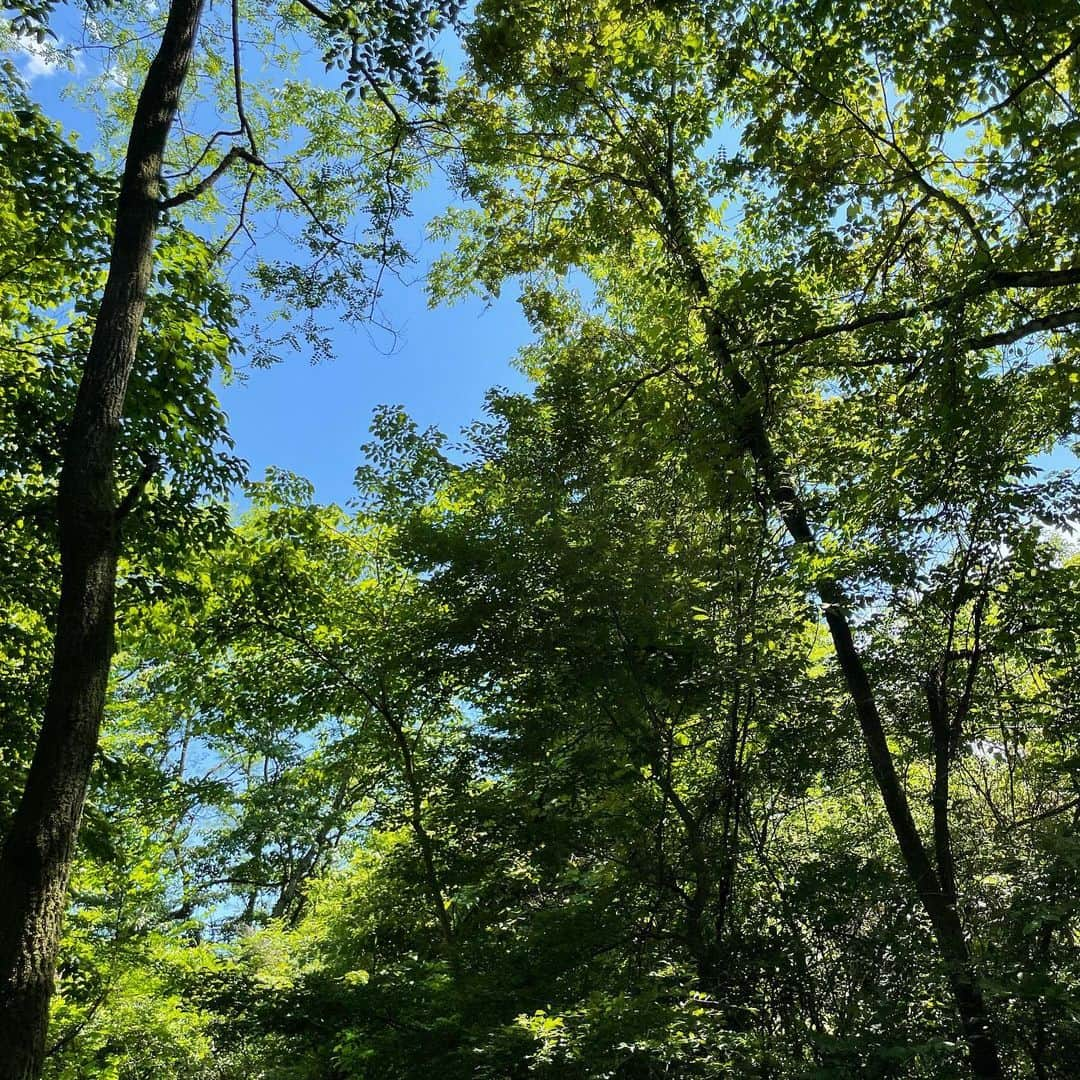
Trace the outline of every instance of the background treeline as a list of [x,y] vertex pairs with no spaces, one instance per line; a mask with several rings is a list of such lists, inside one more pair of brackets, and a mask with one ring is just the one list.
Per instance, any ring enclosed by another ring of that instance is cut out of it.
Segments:
[[[190,107],[208,133],[173,135],[180,184],[165,190],[130,384],[109,467],[117,543],[116,653],[71,874],[46,1042],[11,1053],[0,1077],[351,1080],[363,1078],[1073,1077],[1080,1074],[1080,568],[1069,539],[1080,493],[1067,466],[1080,405],[1080,193],[1077,5],[904,4],[882,20],[860,3],[491,2],[462,17],[453,5],[230,10],[194,52]],[[461,199],[438,223],[448,251],[428,276],[433,300],[516,288],[535,335],[517,361],[536,383],[531,395],[491,392],[486,416],[451,442],[391,406],[378,411],[348,506],[321,505],[304,479],[279,471],[247,485],[243,514],[224,501],[241,477],[211,384],[252,339],[223,275],[238,235],[256,239],[260,214],[299,221],[295,263],[243,256],[263,294],[293,314],[296,346],[319,348],[319,311],[366,318],[383,272],[404,260],[392,227],[434,167]],[[35,812],[27,775],[60,668],[50,661],[63,559],[56,493],[72,453],[71,418],[124,200],[104,161],[76,150],[5,68],[0,116],[0,829],[15,837]],[[301,29],[345,79],[271,93],[245,83],[239,46],[273,42],[278,19]],[[20,980],[52,932],[26,917],[21,945],[0,954],[7,1031],[26,1013]],[[460,78],[439,72],[422,42],[448,25],[461,41]],[[4,881],[34,895],[33,862],[8,841]],[[99,17],[118,34],[140,16],[118,5]],[[213,110],[233,109],[240,127],[213,135]],[[131,123],[133,103],[117,89],[116,123]],[[147,57],[117,46],[135,81]],[[19,34],[49,13],[25,7]],[[355,212],[367,231],[342,239]]]

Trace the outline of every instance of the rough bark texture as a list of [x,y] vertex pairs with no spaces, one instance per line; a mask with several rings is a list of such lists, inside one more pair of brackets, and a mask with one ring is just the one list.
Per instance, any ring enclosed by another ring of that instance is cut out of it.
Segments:
[[192,53],[203,0],[173,0],[158,53],[148,71],[134,117],[117,207],[109,272],[66,441],[57,502],[62,577],[51,676],[44,719],[26,785],[0,857],[0,1080],[31,1080],[41,1074],[47,1019],[70,867],[102,715],[114,639],[114,589],[120,538],[120,517],[114,485],[115,443],[138,341],[152,267],[154,237],[158,219],[162,157]]

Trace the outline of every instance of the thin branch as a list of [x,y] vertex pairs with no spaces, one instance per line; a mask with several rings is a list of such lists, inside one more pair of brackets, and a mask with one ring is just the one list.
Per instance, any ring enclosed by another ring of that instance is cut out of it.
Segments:
[[261,166],[266,165],[257,155],[243,148],[233,146],[224,156],[218,164],[207,176],[191,187],[169,198],[162,200],[160,204],[162,209],[169,209],[182,205],[199,197],[212,187],[228,170],[235,161],[243,160],[253,165]]
[[1053,314],[1032,319],[1005,331],[968,339],[961,344],[965,350],[974,351],[1013,344],[1036,333],[1064,328],[1080,323],[1080,307],[1063,310]]
[[160,459],[156,455],[146,452],[142,457],[143,465],[135,482],[125,495],[115,510],[115,519],[118,523],[128,516],[141,497],[148,483],[161,467]]
[[675,366],[681,362],[682,357],[676,357],[668,362],[633,379],[612,410],[613,414],[621,411],[640,389],[646,384],[671,372]]
[[967,124],[983,119],[1000,109],[1004,108],[1018,100],[1031,86],[1040,81],[1064,60],[1074,53],[1080,46],[1080,31],[1074,31],[1072,38],[1067,46],[1049,59],[1045,64],[1026,79],[1020,82],[1006,97],[971,116],[965,118],[960,122]]
[[234,92],[235,103],[240,129],[247,137],[252,154],[258,157],[259,153],[251,126],[246,115],[243,99],[241,59],[239,31],[239,0],[231,0],[231,26]]
[[965,224],[980,253],[988,263],[992,262],[993,253],[969,208],[956,196],[939,188],[925,177],[913,159],[895,138],[891,138],[866,121],[858,110],[841,98],[834,98],[815,85],[800,72],[766,49],[766,54],[779,67],[791,75],[808,91],[849,115],[871,140],[890,148],[909,169],[911,178],[924,193],[952,208]]
[[[359,69],[365,80],[397,122],[406,128],[410,126],[409,122],[403,115],[386,93],[384,89],[372,75],[364,65],[359,65]],[[300,6],[326,25],[333,26],[334,20],[331,15],[309,0],[295,0]],[[354,38],[352,42],[352,59],[356,61],[359,41]]]
[[196,160],[187,169],[170,175],[167,179],[174,180],[181,179],[192,175],[200,166],[218,139],[226,137],[236,137],[243,134],[243,128],[233,130],[218,130],[208,139]]
[[45,1052],[44,1056],[48,1058],[58,1053],[72,1043],[91,1022],[100,1008],[105,1002],[112,987],[111,982],[107,982],[93,1001],[84,1017],[71,1029],[51,1045]]
[[275,166],[271,166],[264,162],[259,162],[274,176],[282,182],[289,190],[302,206],[318,229],[331,240],[347,246],[358,246],[355,241],[351,241],[337,233],[319,214],[311,203],[281,169]]
[[1034,824],[1054,817],[1080,806],[1080,797],[1076,797],[1063,804],[1010,823],[1009,827],[1014,828]]
[[299,5],[327,25],[331,25],[333,20],[329,13],[321,9],[309,0],[295,0]]
[[896,225],[883,253],[873,266],[861,293],[864,299],[868,295],[875,280],[880,273],[882,279],[882,286],[885,286],[890,265],[894,265],[893,254],[908,224],[912,219],[928,202],[928,197],[923,196],[910,207],[903,206]]
[[237,223],[215,252],[215,259],[221,256],[229,247],[238,234],[243,230],[254,244],[254,239],[248,229],[246,218],[247,208],[254,179],[254,172],[249,172],[241,201]]
[[[364,66],[360,64],[359,68],[365,80],[375,93],[380,101],[398,123],[403,132],[411,129],[410,123],[403,115],[379,83]],[[352,57],[358,57],[358,42],[354,41],[352,45]],[[395,150],[400,140],[400,132],[395,138]]]
[[878,325],[887,325],[924,315],[936,313],[972,300],[1010,289],[1057,288],[1080,283],[1080,266],[1024,271],[993,271],[956,293],[938,297],[924,304],[911,304],[900,308],[876,312],[838,323],[820,326],[805,334],[788,338],[772,338],[733,348],[731,352],[742,352],[760,348],[772,348],[784,353],[812,342]]

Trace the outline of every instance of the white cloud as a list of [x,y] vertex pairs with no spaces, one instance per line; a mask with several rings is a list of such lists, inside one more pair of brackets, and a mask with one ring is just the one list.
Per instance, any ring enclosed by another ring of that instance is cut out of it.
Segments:
[[84,66],[79,55],[64,47],[64,43],[60,40],[42,42],[29,35],[16,35],[11,42],[22,75],[29,83],[38,78],[48,78],[60,71],[80,74]]
[[29,82],[40,77],[52,76],[62,65],[62,58],[56,46],[41,42],[30,36],[19,35],[14,38],[14,49],[20,61],[19,65],[21,73]]

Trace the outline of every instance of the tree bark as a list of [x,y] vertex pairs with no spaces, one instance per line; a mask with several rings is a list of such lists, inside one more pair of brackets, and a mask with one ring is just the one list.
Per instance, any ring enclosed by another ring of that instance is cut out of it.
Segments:
[[0,856],[0,1080],[31,1080],[40,1074],[65,897],[78,828],[97,742],[114,642],[114,595],[122,516],[114,488],[115,444],[140,331],[153,264],[153,248],[160,207],[160,176],[164,150],[191,59],[203,0],[173,0],[158,52],[149,69],[134,116],[117,206],[109,271],[66,440],[57,500],[61,565],[61,587],[45,716],[24,790]]

